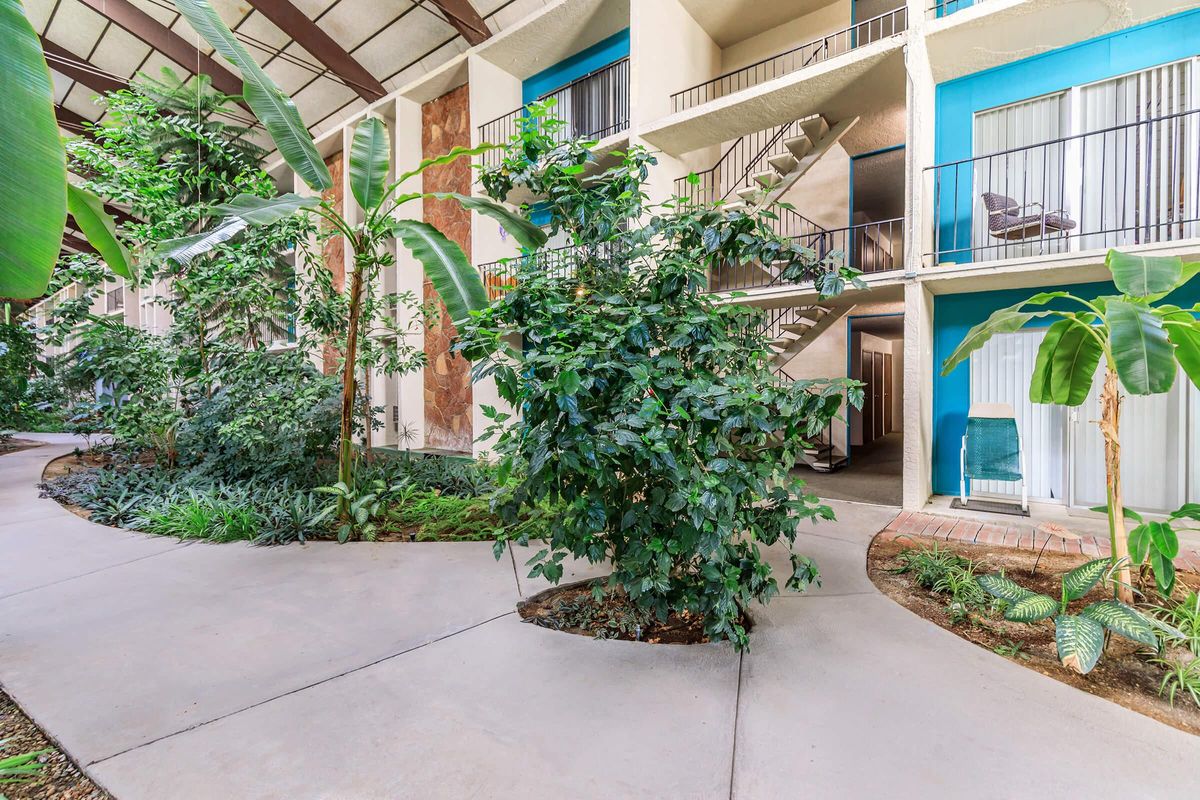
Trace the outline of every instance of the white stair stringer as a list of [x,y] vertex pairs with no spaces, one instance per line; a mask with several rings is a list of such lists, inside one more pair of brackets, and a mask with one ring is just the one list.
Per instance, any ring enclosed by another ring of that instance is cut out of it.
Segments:
[[753,177],[748,191],[738,190],[739,197],[756,205],[768,205],[781,197],[856,125],[860,117],[849,118],[830,127],[820,115],[801,120],[798,124],[803,133],[785,140],[784,145],[790,153],[771,156],[765,160],[772,171],[756,173]]
[[842,306],[832,306],[814,305],[804,312],[815,312],[818,317],[813,324],[808,326],[794,325],[783,326],[783,330],[795,333],[795,328],[805,328],[786,344],[778,349],[772,361],[772,367],[777,370],[781,370],[835,323],[846,316],[853,308],[853,304]]

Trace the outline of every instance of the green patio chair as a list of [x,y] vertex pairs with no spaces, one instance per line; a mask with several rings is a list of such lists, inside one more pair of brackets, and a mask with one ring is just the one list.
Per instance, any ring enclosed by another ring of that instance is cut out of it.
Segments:
[[988,480],[1021,482],[1021,511],[1028,511],[1027,487],[1024,477],[1024,453],[1012,406],[1004,403],[976,403],[970,409],[960,451],[960,504],[965,507],[967,503],[967,488],[969,480]]

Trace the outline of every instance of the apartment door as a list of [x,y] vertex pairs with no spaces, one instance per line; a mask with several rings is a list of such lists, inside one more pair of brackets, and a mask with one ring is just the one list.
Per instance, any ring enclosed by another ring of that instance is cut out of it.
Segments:
[[886,352],[883,356],[882,375],[882,415],[883,421],[882,434],[891,433],[895,429],[893,422],[893,384],[894,376],[893,371],[892,354]]
[[863,444],[867,444],[875,439],[875,428],[876,406],[874,399],[876,390],[875,353],[868,350],[863,350],[861,355],[862,359],[862,380],[864,384],[864,400],[862,410],[862,436]]

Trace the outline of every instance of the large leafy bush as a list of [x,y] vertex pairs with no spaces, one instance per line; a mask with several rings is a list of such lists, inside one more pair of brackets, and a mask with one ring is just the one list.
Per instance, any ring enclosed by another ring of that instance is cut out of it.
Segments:
[[[548,546],[535,557],[531,574],[558,580],[565,555],[612,563],[611,584],[623,589],[634,604],[665,619],[672,611],[701,614],[709,637],[747,645],[744,612],[753,601],[768,601],[779,589],[761,547],[781,544],[791,555],[787,586],[802,589],[817,578],[815,563],[793,550],[798,519],[832,519],[833,513],[789,474],[807,440],[831,420],[847,391],[858,401],[862,393],[847,381],[791,382],[773,375],[760,312],[744,305],[722,303],[706,292],[706,266],[761,258],[835,289],[854,275],[773,234],[762,217],[718,209],[647,205],[641,187],[654,156],[635,147],[619,165],[584,183],[578,167],[588,156],[577,143],[555,144],[554,122],[535,113],[501,165],[483,183],[498,198],[519,187],[546,199],[552,233],[566,233],[576,248],[566,269],[545,270],[537,253],[522,260],[512,290],[462,328],[461,348],[477,365],[478,376],[494,376],[500,395],[520,416],[489,408],[503,475],[516,466],[524,471],[511,497],[498,503],[500,512],[511,523],[523,509],[553,507]],[[524,341],[520,350],[506,344],[514,333]]]

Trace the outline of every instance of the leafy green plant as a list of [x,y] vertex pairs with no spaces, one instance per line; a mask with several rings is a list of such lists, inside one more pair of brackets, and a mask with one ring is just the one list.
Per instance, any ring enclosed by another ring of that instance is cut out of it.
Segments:
[[991,649],[997,654],[1008,658],[1028,660],[1030,656],[1024,652],[1024,643],[1016,642],[1010,639],[1006,639],[1003,643],[996,645]]
[[[52,752],[49,748],[0,758],[0,784],[15,784],[33,780],[46,765],[37,760],[40,756]],[[8,740],[0,738],[0,751],[4,748]]]
[[1146,605],[1146,613],[1160,624],[1156,626],[1163,647],[1176,646],[1187,649],[1195,658],[1200,658],[1200,593],[1189,591],[1182,601],[1175,602],[1168,598],[1163,599],[1164,605]]
[[[798,521],[833,517],[789,472],[809,438],[835,416],[846,394],[861,403],[859,385],[847,381],[778,382],[758,311],[745,305],[719,302],[707,292],[707,268],[729,261],[762,258],[793,266],[823,286],[855,278],[855,273],[824,262],[814,252],[775,235],[759,215],[674,204],[650,206],[641,189],[655,157],[640,147],[630,148],[616,165],[584,180],[577,164],[579,144],[558,145],[542,133],[557,124],[535,108],[498,167],[483,174],[482,183],[496,199],[514,187],[543,198],[551,232],[565,235],[575,248],[565,268],[548,270],[535,252],[519,260],[515,283],[504,296],[460,325],[461,350],[476,366],[476,377],[493,376],[502,401],[521,412],[519,419],[498,408],[483,409],[494,424],[484,436],[496,436],[500,484],[519,472],[511,497],[495,505],[504,522],[515,523],[524,509],[553,508],[548,546],[533,559],[531,574],[558,579],[564,554],[612,564],[611,583],[660,619],[683,610],[699,615],[710,638],[747,646],[744,611],[751,602],[770,600],[780,589],[760,548],[778,543],[792,549]],[[793,551],[786,585],[799,590],[818,579],[813,561]],[[504,553],[504,541],[523,538],[502,531],[495,552]],[[521,350],[508,344],[519,335]]]
[[976,573],[978,565],[971,560],[958,555],[935,542],[931,544],[905,548],[897,556],[898,566],[890,570],[896,574],[912,574],[915,584],[936,594],[948,596],[948,611],[953,625],[969,620],[972,613],[989,607],[988,597],[979,584]]
[[526,618],[534,624],[555,630],[578,629],[590,631],[595,639],[615,639],[623,636],[638,640],[642,640],[644,632],[656,621],[654,613],[629,602],[622,592],[609,590],[597,594],[583,595],[559,602],[544,615],[536,615]]
[[403,504],[413,491],[412,487],[405,482],[389,486],[379,479],[351,487],[340,481],[330,486],[316,487],[313,492],[331,496],[334,500],[325,506],[312,520],[317,524],[337,518],[336,534],[339,542],[344,543],[353,537],[365,541],[375,541],[379,530],[379,519],[384,516],[389,503],[396,502]]
[[[489,301],[481,280],[460,247],[428,223],[395,217],[400,205],[425,198],[452,201],[497,220],[524,247],[537,250],[546,240],[545,234],[531,223],[494,201],[450,193],[401,192],[399,188],[431,167],[478,154],[491,147],[455,148],[445,155],[421,161],[414,169],[388,181],[391,164],[390,134],[383,120],[371,116],[357,125],[351,145],[348,174],[351,192],[362,212],[362,220],[353,223],[353,215],[343,215],[332,202],[290,194],[269,200],[243,194],[217,209],[224,219],[212,229],[172,243],[169,256],[183,264],[250,226],[270,224],[305,210],[319,216],[334,234],[342,236],[353,254],[345,291],[344,315],[322,314],[310,321],[331,324],[336,330],[343,363],[338,482],[347,487],[355,486],[356,457],[353,444],[359,372],[372,366],[360,359],[360,337],[369,346],[362,353],[370,353],[371,337],[362,335],[380,318],[373,318],[371,289],[380,270],[396,263],[387,242],[395,238],[420,261],[454,321],[464,320],[470,311],[485,307]],[[265,74],[206,0],[175,0],[175,5],[192,27],[241,72],[247,100],[287,162],[309,187],[319,192],[332,186],[330,175],[292,101]],[[348,498],[339,498],[339,515],[345,523],[353,520]]]
[[1150,647],[1159,646],[1152,622],[1135,609],[1118,600],[1105,600],[1091,603],[1075,614],[1068,613],[1069,604],[1086,596],[1109,572],[1112,563],[1107,559],[1096,559],[1063,574],[1061,594],[1058,600],[1024,588],[1002,575],[991,574],[979,576],[978,581],[983,590],[1009,604],[1003,617],[1009,621],[1031,623],[1054,617],[1058,657],[1063,665],[1081,674],[1089,673],[1098,661],[1104,649],[1106,630]]
[[[1088,398],[1097,368],[1103,358],[1106,374],[1100,399],[1100,429],[1105,445],[1106,485],[1113,568],[1117,569],[1116,594],[1123,603],[1133,602],[1130,580],[1130,544],[1126,529],[1120,477],[1120,442],[1119,433],[1121,389],[1136,396],[1169,392],[1181,367],[1195,385],[1200,386],[1200,324],[1193,310],[1161,302],[1168,295],[1188,283],[1200,270],[1200,263],[1183,264],[1178,257],[1137,256],[1111,250],[1105,261],[1120,295],[1085,299],[1065,291],[1043,292],[993,313],[987,320],[972,328],[943,365],[942,375],[949,373],[996,334],[1017,331],[1036,318],[1055,317],[1038,351],[1029,393],[1032,402],[1079,406]],[[1070,305],[1061,309],[1046,307],[1056,301]]]
[[1160,683],[1158,694],[1167,696],[1170,705],[1174,706],[1177,693],[1183,692],[1200,708],[1200,658],[1193,658],[1189,660],[1177,659],[1153,659],[1154,663],[1164,668],[1165,673]]
[[0,162],[6,166],[0,173],[0,240],[6,244],[0,250],[0,297],[37,298],[45,292],[58,256],[69,208],[77,226],[116,273],[131,278],[129,253],[115,235],[115,223],[105,212],[99,199],[83,188],[68,183],[65,153],[54,109],[54,88],[38,35],[26,17],[20,0],[0,0],[0,39],[5,43],[0,52],[0,93],[6,100],[5,112],[0,118]]

